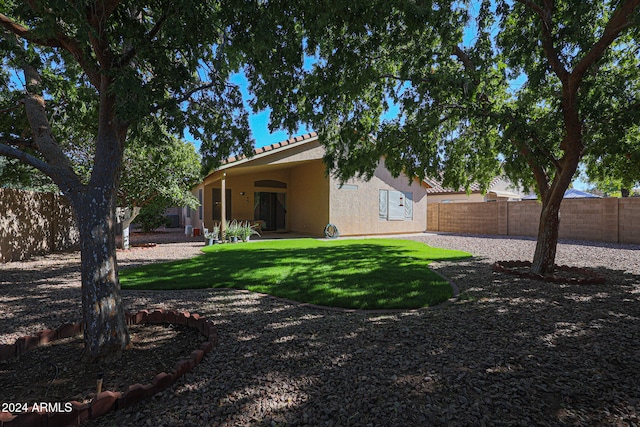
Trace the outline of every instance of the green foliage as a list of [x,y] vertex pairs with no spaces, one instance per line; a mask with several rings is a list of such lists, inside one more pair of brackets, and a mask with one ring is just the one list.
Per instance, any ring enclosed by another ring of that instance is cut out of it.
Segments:
[[235,238],[240,238],[242,231],[242,225],[238,221],[234,219],[235,220],[226,220],[225,228],[224,239],[229,240]]
[[243,222],[240,222],[239,227],[239,231],[238,236],[241,240],[245,241],[251,237],[252,236],[260,236],[260,234],[255,228],[255,226],[253,226],[247,221]]
[[191,289],[225,287],[261,292],[297,301],[328,306],[363,309],[396,308],[414,308],[432,306],[451,298],[452,292],[450,284],[427,268],[432,261],[464,259],[471,255],[464,252],[433,248],[419,242],[387,239],[341,240],[322,241],[313,239],[296,239],[253,242],[249,244],[208,246],[203,249],[204,255],[186,260],[147,266],[121,271],[122,285],[124,289]]
[[607,149],[598,145],[592,148],[585,157],[586,174],[590,182],[594,183],[598,189],[609,195],[620,195],[623,190],[632,195],[634,188],[640,187],[640,126],[636,125],[614,145]]
[[[237,12],[239,22],[231,27],[235,38],[249,45],[247,74],[257,95],[256,108],[272,106],[272,126],[293,129],[299,121],[319,131],[321,141],[327,149],[326,160],[331,170],[343,180],[355,176],[371,176],[381,156],[394,175],[404,171],[419,176],[442,176],[445,185],[458,189],[476,181],[486,185],[503,169],[511,179],[527,188],[552,185],[559,169],[570,170],[562,145],[567,137],[566,109],[561,78],[551,65],[541,28],[550,27],[552,44],[559,57],[559,66],[570,72],[588,55],[603,35],[604,29],[618,7],[635,2],[569,1],[554,2],[550,23],[542,24],[537,2],[477,1],[422,3],[399,1],[258,1]],[[630,23],[623,26],[615,39],[601,42],[607,49],[592,54],[597,58],[580,79],[570,83],[581,89],[576,93],[582,154],[601,164],[623,160],[630,151],[627,143],[639,121],[638,5]],[[633,175],[632,166],[638,164],[633,153],[625,169],[605,168],[619,177]],[[260,9],[265,19],[253,20],[252,10]],[[304,61],[303,53],[314,60],[312,65]]]
[[168,201],[160,199],[156,199],[151,203],[146,205],[142,208],[135,221],[140,224],[144,233],[149,233],[162,226],[170,226],[170,219],[164,215],[166,208],[172,205]]
[[57,186],[52,182],[50,178],[44,175],[37,170],[14,159],[6,158],[0,156],[0,187],[43,192],[53,192],[57,191]]
[[[98,36],[92,14],[101,12],[79,3],[51,0],[34,9],[22,1],[1,0],[0,8],[11,19],[30,30],[29,36],[18,49],[10,40],[13,36],[6,32],[0,38],[3,75],[0,77],[10,91],[2,99],[0,109],[16,104],[23,94],[21,85],[8,75],[19,76],[25,58],[39,69],[53,133],[61,147],[68,148],[69,158],[88,152],[85,148],[95,146],[100,104],[98,80],[101,73],[110,76],[108,92],[115,95],[117,117],[133,139],[144,140],[148,133],[182,136],[186,130],[203,142],[202,146],[209,162],[215,162],[237,152],[250,151],[253,142],[249,134],[248,117],[238,87],[229,83],[229,75],[239,68],[241,55],[226,34],[227,22],[233,9],[233,3],[188,1],[178,4],[169,1],[151,2],[112,2]],[[22,108],[0,115],[0,143],[14,146],[13,142],[29,141],[31,133]],[[68,42],[63,49],[52,49],[48,46],[64,36]],[[89,158],[89,167],[77,172],[87,182],[94,159]],[[40,152],[35,156],[45,160]]]
[[[539,17],[530,9],[517,1],[510,6],[503,2],[498,9],[501,15],[500,30],[497,41],[503,59],[513,76],[520,76],[525,78],[506,107],[508,121],[504,127],[506,136],[500,148],[505,157],[505,168],[511,178],[528,186],[535,184],[530,161],[542,168],[551,183],[558,169],[557,164],[565,154],[562,143],[566,133],[561,81],[551,68],[541,42]],[[637,141],[640,105],[640,62],[637,49],[637,27],[639,23],[636,15],[636,21],[611,44],[587,71],[581,80],[576,99],[582,134],[581,143],[589,178],[598,180],[606,175],[629,182],[639,181],[640,168],[633,166],[629,154],[639,150],[630,146]],[[553,11],[553,34],[555,50],[559,53],[560,65],[570,71],[584,59],[600,37],[616,5],[600,1],[558,2]],[[531,152],[527,157],[522,154],[523,148]],[[520,140],[521,144],[514,144],[511,140]]]
[[[491,56],[491,45],[482,31],[476,44],[467,54],[481,65],[468,71],[454,54],[462,39],[464,26],[470,19],[465,2],[443,1],[436,6],[412,2],[379,0],[343,3],[339,1],[281,3],[271,2],[261,3],[265,15],[278,17],[275,8],[289,7],[284,19],[277,20],[269,30],[267,19],[256,24],[241,19],[236,33],[280,33],[277,48],[272,49],[270,44],[254,44],[248,67],[249,77],[258,98],[256,105],[262,108],[276,96],[282,96],[284,102],[272,105],[274,109],[271,115],[274,125],[290,127],[299,120],[318,131],[326,150],[325,162],[343,180],[353,176],[371,177],[381,157],[394,175],[404,172],[422,177],[444,174],[445,184],[456,187],[468,185],[472,181],[487,183],[499,172],[496,144],[497,132],[493,122],[487,120],[498,100],[504,98],[504,74],[481,60]],[[298,51],[299,56],[279,60],[294,40],[304,40]],[[491,16],[483,4],[483,13],[477,20],[483,32],[491,23]],[[305,66],[302,60],[302,51],[316,60],[312,67]],[[272,74],[268,64],[278,64],[278,72]]]
[[146,137],[150,139],[146,142],[142,139],[135,138],[125,149],[121,181],[118,191],[118,206],[137,206],[142,207],[152,203],[156,199],[164,200],[169,206],[189,206],[193,208],[197,207],[197,199],[191,194],[190,190],[201,178],[201,171],[200,158],[192,144],[178,139],[165,133],[150,132]]
[[[558,233],[558,214],[562,197],[577,172],[580,160],[587,155],[595,165],[618,160],[627,148],[622,147],[640,123],[640,56],[638,50],[640,19],[640,0],[605,1],[601,0],[567,1],[504,0],[417,2],[402,0],[306,1],[256,1],[252,6],[262,10],[266,19],[255,25],[248,14],[239,14],[239,24],[233,27],[236,35],[245,30],[250,52],[247,70],[258,99],[271,104],[275,93],[285,102],[275,105],[271,117],[275,125],[290,127],[298,120],[317,130],[326,151],[325,159],[329,169],[343,181],[354,176],[371,177],[381,158],[393,175],[441,177],[446,187],[469,189],[470,183],[479,182],[483,191],[501,171],[525,189],[537,187],[543,206],[532,272],[545,275],[553,269]],[[301,44],[294,51],[314,57],[314,65],[306,66],[302,58],[279,60],[292,42]],[[636,175],[638,163],[626,162],[636,170],[606,168],[606,173],[627,179]],[[279,34],[275,46],[251,42],[264,32]]]

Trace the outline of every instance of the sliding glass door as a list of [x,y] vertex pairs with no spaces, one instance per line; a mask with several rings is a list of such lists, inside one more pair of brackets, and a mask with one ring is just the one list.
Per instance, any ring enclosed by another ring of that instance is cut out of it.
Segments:
[[255,192],[254,197],[254,219],[258,220],[263,220],[265,223],[263,230],[272,231],[281,230],[285,230],[286,226],[286,193],[278,192]]

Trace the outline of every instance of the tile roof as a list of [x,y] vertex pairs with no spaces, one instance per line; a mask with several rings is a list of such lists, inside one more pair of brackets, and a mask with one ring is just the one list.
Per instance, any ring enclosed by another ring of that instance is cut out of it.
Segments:
[[[254,148],[254,155],[262,154],[267,152],[274,151],[297,144],[308,142],[311,139],[317,137],[317,132],[312,132],[299,136],[293,137],[283,141],[277,142],[273,144],[258,148]],[[223,161],[221,165],[225,165],[239,161],[247,158],[247,156],[243,155],[237,156],[232,156]]]
[[[456,190],[452,188],[443,187],[441,180],[437,180],[432,178],[428,178],[424,181],[431,187],[426,189],[427,194],[440,194],[461,193],[465,193],[465,189],[463,188]],[[480,192],[480,183],[474,182],[470,184],[469,190],[472,192]],[[488,190],[492,188],[501,178],[499,177],[495,177],[488,186]]]

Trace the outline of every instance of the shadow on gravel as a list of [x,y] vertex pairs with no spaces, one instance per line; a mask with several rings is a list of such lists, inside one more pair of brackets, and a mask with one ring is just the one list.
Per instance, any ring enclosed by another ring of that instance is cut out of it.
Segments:
[[[44,268],[38,271],[37,278],[29,271],[19,268],[7,268],[6,264],[0,271],[0,332],[7,335],[19,333],[25,336],[24,326],[41,325],[40,330],[44,327],[55,328],[64,323],[71,323],[81,321],[81,298],[79,278],[80,266],[66,263],[61,266],[57,265]],[[32,307],[40,307],[36,312]]]
[[[124,298],[127,310],[155,307],[189,310],[215,319],[219,329],[219,344],[202,364],[167,391],[140,404],[93,421],[86,425],[175,425],[210,426],[324,425],[343,426],[392,425],[577,425],[590,426],[640,424],[640,386],[637,379],[640,362],[640,275],[602,267],[593,269],[608,278],[605,285],[559,285],[532,281],[492,272],[488,260],[475,258],[450,264],[440,263],[435,269],[455,281],[461,289],[460,301],[430,309],[387,314],[359,312],[349,313],[312,309],[241,291],[221,290],[127,292]],[[44,324],[51,327],[80,318],[80,285],[61,296],[56,287],[77,273],[73,267],[55,267],[44,272],[48,281],[21,282],[21,269],[3,268],[0,273],[0,331],[9,335],[22,325]],[[29,307],[46,304],[48,315],[40,319],[30,314]]]
[[640,387],[637,382],[637,368],[640,364],[640,277],[616,270],[597,269],[611,280],[606,285],[558,285],[531,281],[493,273],[487,263],[475,259],[450,265],[440,265],[438,270],[454,278],[466,278],[461,301],[434,309],[385,314],[345,313],[305,308],[244,292],[217,290],[176,293],[148,292],[145,297],[179,308],[193,308],[196,300],[209,310],[202,313],[216,319],[220,333],[220,344],[196,370],[169,393],[157,399],[98,421],[92,425],[114,425],[119,420],[169,425],[298,425],[366,426],[371,425],[626,425],[638,422]]

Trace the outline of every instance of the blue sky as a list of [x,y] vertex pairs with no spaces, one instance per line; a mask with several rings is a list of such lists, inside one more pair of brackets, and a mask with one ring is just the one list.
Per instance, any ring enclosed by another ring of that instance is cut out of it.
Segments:
[[[270,110],[266,110],[258,113],[254,113],[250,115],[249,122],[256,148],[261,147],[285,140],[292,136],[301,135],[310,132],[306,127],[302,126],[298,129],[297,135],[290,135],[285,131],[278,131],[271,133],[268,127]],[[251,99],[248,89],[248,82],[244,74],[237,73],[232,77],[231,81],[239,86],[245,100]],[[250,107],[246,105],[247,109],[251,111]]]

